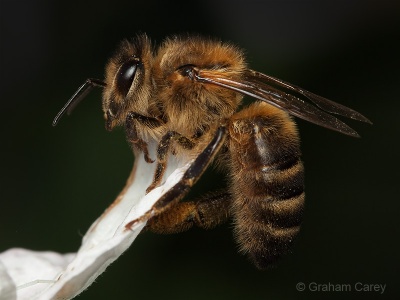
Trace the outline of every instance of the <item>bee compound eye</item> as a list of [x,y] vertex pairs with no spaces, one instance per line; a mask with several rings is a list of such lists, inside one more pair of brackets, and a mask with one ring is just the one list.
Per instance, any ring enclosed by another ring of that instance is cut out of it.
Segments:
[[134,79],[139,62],[135,60],[130,60],[132,61],[125,62],[120,68],[116,77],[116,84],[117,88],[123,95],[127,95]]

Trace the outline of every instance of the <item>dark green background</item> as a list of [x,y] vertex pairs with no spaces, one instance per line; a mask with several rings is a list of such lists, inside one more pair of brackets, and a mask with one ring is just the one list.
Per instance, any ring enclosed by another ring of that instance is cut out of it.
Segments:
[[[101,91],[94,91],[69,118],[64,118],[56,129],[50,125],[53,117],[76,89],[88,77],[102,78],[105,63],[119,41],[140,31],[146,32],[157,42],[172,33],[194,32],[217,37],[237,44],[246,49],[250,67],[293,83],[360,111],[374,122],[373,126],[347,122],[362,135],[362,139],[353,139],[299,120],[306,171],[307,205],[303,228],[293,253],[281,261],[276,268],[263,272],[257,271],[245,258],[237,253],[229,224],[207,232],[195,229],[180,235],[162,236],[146,233],[140,236],[129,250],[106,271],[79,299],[289,299],[364,298],[386,299],[400,293],[395,274],[399,269],[398,247],[399,233],[399,144],[400,124],[399,77],[400,6],[394,1],[334,1],[321,3],[317,1],[187,1],[183,3],[144,1],[7,1],[1,0],[1,113],[0,252],[12,247],[69,252],[78,250],[82,234],[120,191],[130,171],[133,159],[122,130],[111,133],[105,132],[100,103]],[[298,292],[295,287],[298,282],[353,284],[359,282],[373,284],[388,284],[382,296],[372,292]],[[197,191],[207,191],[216,181],[207,176],[197,187]]]

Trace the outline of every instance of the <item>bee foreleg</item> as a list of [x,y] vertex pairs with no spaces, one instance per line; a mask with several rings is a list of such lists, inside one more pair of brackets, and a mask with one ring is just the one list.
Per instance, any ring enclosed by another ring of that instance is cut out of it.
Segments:
[[161,121],[155,118],[151,117],[144,116],[134,112],[129,112],[125,122],[126,134],[129,143],[133,145],[141,151],[143,152],[145,161],[148,163],[152,163],[155,161],[150,158],[147,143],[142,139],[138,137],[137,129],[135,125],[135,120],[142,124],[147,126],[150,128],[155,128],[161,126]]
[[151,163],[155,162],[150,157],[147,143],[142,139],[138,137],[137,133],[136,126],[132,125],[133,126],[126,127],[126,134],[128,142],[139,150],[143,152],[144,158],[147,163]]
[[212,194],[197,201],[183,202],[176,204],[164,212],[154,217],[148,221],[146,228],[154,233],[165,234],[179,233],[190,229],[193,225],[205,229],[210,229],[227,221],[230,215],[230,208],[232,196],[226,192],[222,192],[217,194]]
[[171,142],[175,141],[178,145],[185,149],[192,149],[195,144],[189,139],[178,133],[174,131],[168,131],[162,138],[158,146],[157,151],[157,165],[152,184],[146,189],[146,193],[148,193],[158,185],[161,181],[165,171],[167,165],[168,155],[170,151],[171,147]]
[[131,123],[135,120],[144,125],[152,129],[161,126],[162,121],[156,118],[142,115],[135,112],[129,112],[126,119],[126,123]]

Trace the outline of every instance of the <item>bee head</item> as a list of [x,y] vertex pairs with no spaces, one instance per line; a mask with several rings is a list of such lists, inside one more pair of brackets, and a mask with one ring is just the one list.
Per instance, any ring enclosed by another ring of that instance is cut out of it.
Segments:
[[150,78],[152,54],[150,42],[146,35],[139,35],[131,41],[126,40],[122,41],[114,55],[109,61],[106,67],[105,78],[106,87],[103,92],[103,111],[107,130],[111,130],[116,126],[123,125],[129,112],[132,111],[139,113],[145,113],[149,106],[149,102],[152,86]]

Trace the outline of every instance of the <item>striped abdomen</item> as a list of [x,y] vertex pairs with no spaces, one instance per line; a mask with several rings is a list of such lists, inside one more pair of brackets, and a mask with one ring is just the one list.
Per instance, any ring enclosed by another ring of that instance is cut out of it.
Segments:
[[236,237],[242,252],[246,253],[258,268],[264,269],[288,251],[300,228],[304,203],[304,180],[303,165],[300,158],[299,140],[295,124],[286,113],[274,107],[261,103],[256,103],[231,117],[229,143],[231,159],[231,188],[233,196],[232,214],[234,219]]

